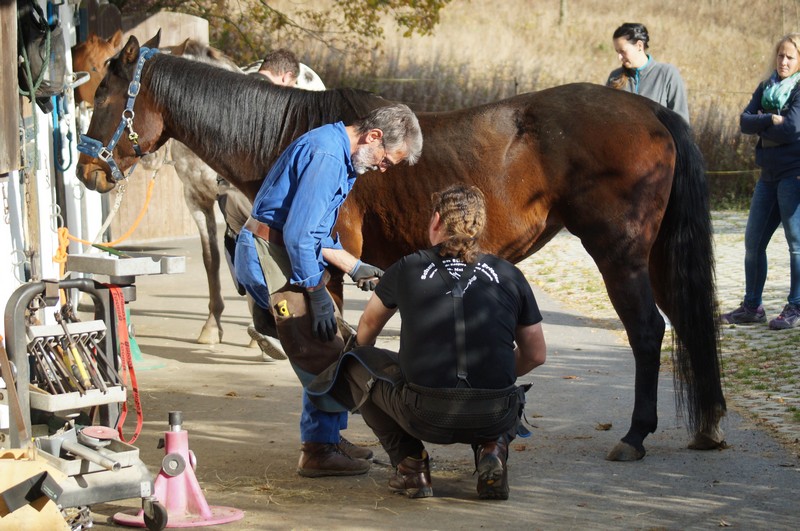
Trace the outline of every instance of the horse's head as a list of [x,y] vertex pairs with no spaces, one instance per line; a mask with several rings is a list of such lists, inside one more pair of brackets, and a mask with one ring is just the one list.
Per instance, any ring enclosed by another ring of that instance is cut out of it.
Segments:
[[73,71],[78,72],[88,72],[89,80],[76,88],[75,95],[76,103],[85,102],[92,107],[94,103],[94,95],[98,86],[105,75],[107,67],[107,61],[115,55],[119,50],[122,38],[122,32],[118,30],[110,39],[104,39],[93,33],[88,36],[87,40],[71,48]]
[[142,85],[142,69],[146,60],[156,52],[160,39],[160,32],[140,49],[138,40],[132,36],[117,56],[109,60],[107,71],[95,93],[95,103],[93,115],[86,134],[81,136],[81,141],[78,148],[81,153],[77,167],[77,177],[89,188],[103,193],[113,189],[117,181],[124,178],[124,172],[129,168],[143,155],[158,148],[162,142],[163,119],[147,90]]

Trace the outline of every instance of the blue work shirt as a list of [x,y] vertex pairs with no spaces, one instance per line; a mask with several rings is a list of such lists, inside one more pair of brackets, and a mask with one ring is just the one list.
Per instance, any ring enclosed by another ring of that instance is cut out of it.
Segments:
[[283,237],[292,267],[291,283],[307,288],[314,287],[320,283],[325,263],[321,253],[323,248],[342,249],[337,235],[330,234],[337,219],[339,209],[353,186],[357,175],[352,165],[350,141],[343,122],[338,122],[311,130],[294,141],[280,156],[267,175],[253,203],[252,217],[283,233]]

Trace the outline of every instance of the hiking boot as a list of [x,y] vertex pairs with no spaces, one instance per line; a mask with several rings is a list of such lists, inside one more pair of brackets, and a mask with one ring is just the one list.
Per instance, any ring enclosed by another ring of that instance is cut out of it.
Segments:
[[363,459],[355,459],[341,452],[338,444],[312,443],[307,442],[302,444],[301,454],[296,472],[301,476],[313,478],[327,476],[347,476],[364,474],[370,469],[371,463]]
[[507,444],[504,437],[500,437],[496,442],[486,443],[478,447],[479,453],[476,454],[478,479],[477,486],[477,491],[479,499],[486,499],[507,500],[509,496],[509,488],[506,461],[507,461]]
[[247,327],[247,332],[251,339],[257,343],[262,352],[262,361],[269,362],[276,360],[285,360],[287,357],[282,348],[278,339],[276,339],[258,332],[253,325]]
[[738,308],[721,316],[721,322],[728,324],[740,324],[761,323],[766,322],[766,315],[762,304],[755,308],[748,308],[743,302]]
[[800,324],[800,306],[792,304],[786,304],[779,316],[769,321],[769,328],[775,330],[795,328]]
[[407,457],[400,462],[396,468],[394,476],[390,478],[388,486],[390,491],[399,494],[404,494],[410,498],[421,498],[433,496],[430,472],[429,457],[426,451],[423,449],[420,458]]
[[374,456],[372,450],[352,443],[343,437],[341,437],[338,446],[339,451],[348,456],[355,459],[363,459],[371,462]]

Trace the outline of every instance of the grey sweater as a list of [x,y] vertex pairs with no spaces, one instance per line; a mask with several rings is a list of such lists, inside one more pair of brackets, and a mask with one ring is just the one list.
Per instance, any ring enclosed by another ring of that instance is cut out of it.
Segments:
[[677,68],[670,64],[656,62],[651,56],[646,65],[635,71],[619,68],[612,71],[606,83],[607,86],[611,86],[613,81],[618,78],[625,70],[629,77],[627,84],[622,89],[648,98],[680,114],[689,123],[689,116],[685,86]]

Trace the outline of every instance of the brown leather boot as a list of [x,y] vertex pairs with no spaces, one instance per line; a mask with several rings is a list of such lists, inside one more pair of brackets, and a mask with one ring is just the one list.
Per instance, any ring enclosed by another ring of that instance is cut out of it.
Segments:
[[306,477],[341,476],[365,474],[370,468],[370,462],[363,459],[355,459],[341,452],[337,444],[311,443],[307,442],[302,444],[301,454],[296,472],[301,476]]
[[389,489],[391,492],[404,494],[411,498],[421,498],[433,496],[430,473],[429,458],[427,453],[424,449],[420,458],[407,457],[401,461],[398,465],[394,475],[389,481]]
[[506,438],[503,436],[496,441],[478,446],[477,463],[477,471],[479,475],[477,485],[477,492],[480,499],[490,499],[507,500],[509,496],[509,489],[506,460],[508,455]]
[[352,443],[343,437],[342,436],[338,445],[339,451],[352,458],[357,459],[364,459],[371,462],[374,456],[373,451],[368,448],[356,445]]

